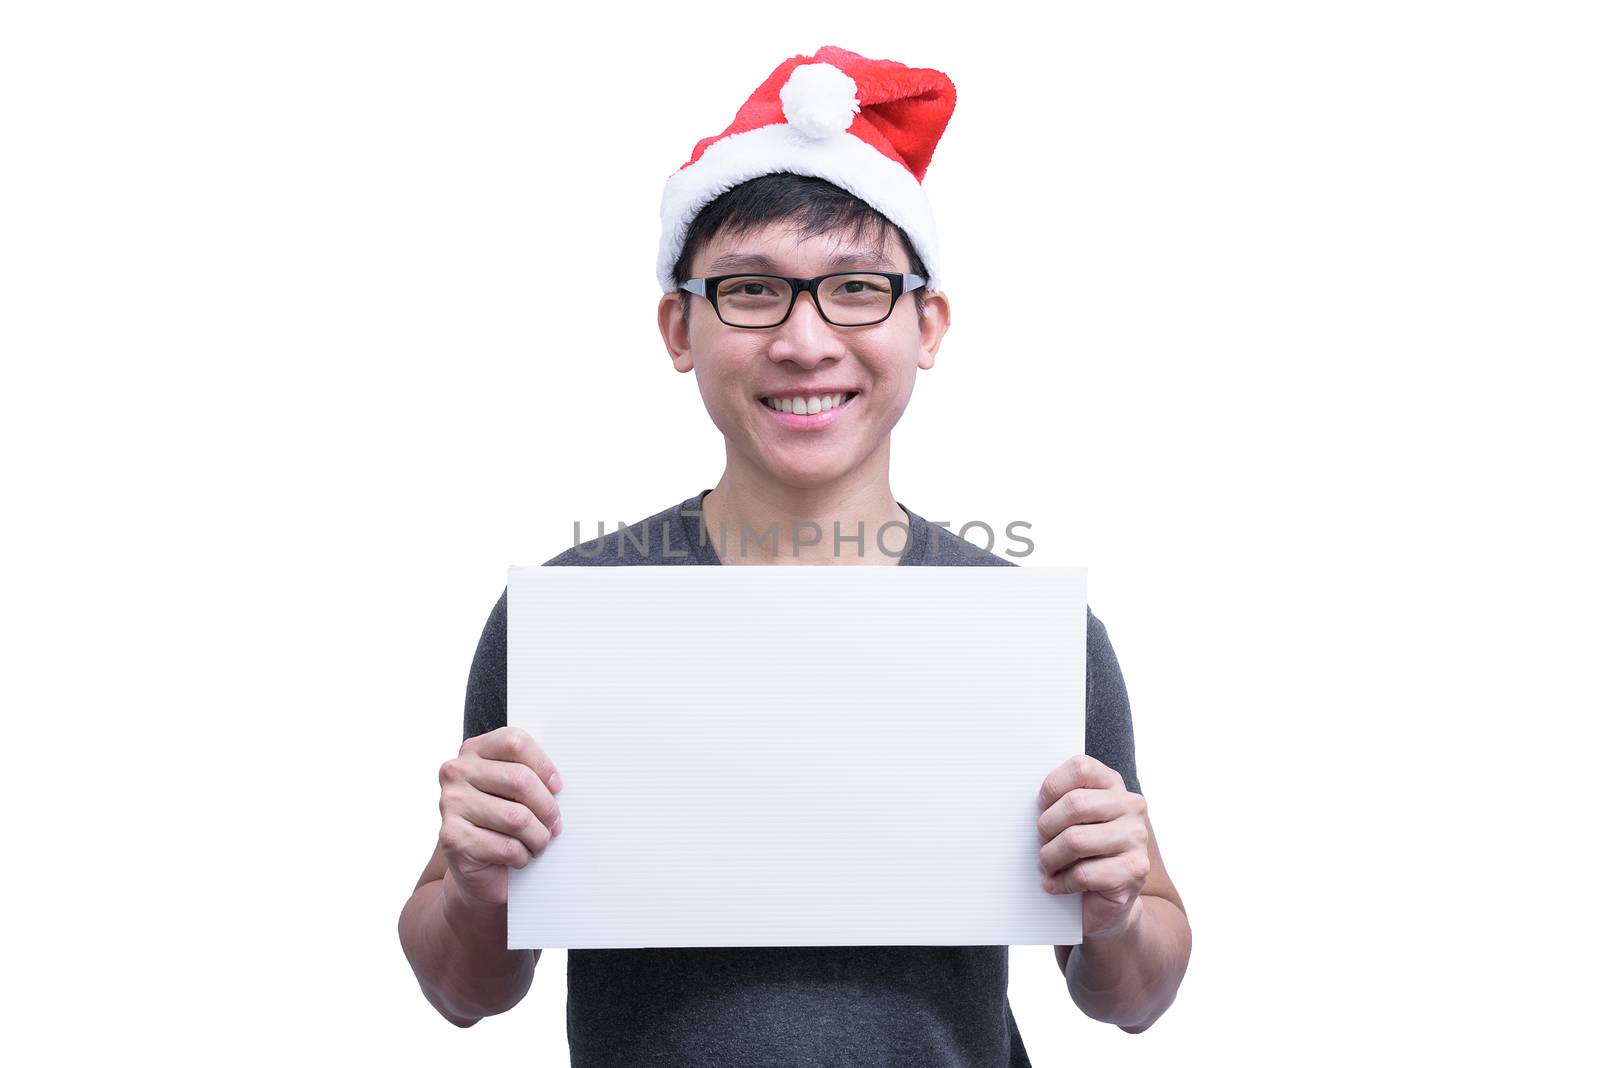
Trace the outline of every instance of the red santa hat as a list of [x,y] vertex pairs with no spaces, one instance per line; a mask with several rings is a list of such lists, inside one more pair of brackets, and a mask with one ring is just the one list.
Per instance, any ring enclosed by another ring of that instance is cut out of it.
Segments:
[[662,230],[657,265],[658,280],[667,294],[677,289],[672,273],[693,219],[704,206],[735,185],[768,173],[785,172],[822,178],[862,199],[904,230],[928,271],[930,292],[939,289],[941,272],[932,210],[921,183],[936,145],[953,112],[956,91],[950,79],[938,70],[913,68],[891,60],[869,59],[838,47],[824,46],[813,56],[797,55],[782,62],[744,103],[724,132],[697,142],[689,159],[666,182],[661,209]]

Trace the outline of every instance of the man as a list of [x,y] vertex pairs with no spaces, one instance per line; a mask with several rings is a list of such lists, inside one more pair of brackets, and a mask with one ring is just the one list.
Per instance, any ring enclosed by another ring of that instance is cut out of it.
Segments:
[[[948,300],[938,288],[937,246],[919,180],[953,108],[955,91],[943,74],[827,48],[786,60],[748,100],[724,134],[701,141],[664,195],[658,323],[674,367],[694,372],[707,411],[726,441],[726,468],[715,486],[620,531],[571,547],[547,566],[858,564],[909,566],[1015,566],[929,523],[895,500],[889,486],[889,434],[906,408],[918,370],[930,370],[949,321]],[[1006,994],[1007,947],[875,946],[569,950],[568,1038],[574,1065],[1029,1064]],[[446,1018],[462,1026],[513,1007],[528,990],[540,951],[505,949],[507,867],[525,867],[561,830],[556,763],[528,734],[505,725],[505,595],[484,628],[470,674],[461,752],[441,767],[441,827],[435,852],[400,918],[401,939],[426,996]],[[1187,963],[1191,936],[1180,898],[1161,862],[1137,780],[1127,692],[1104,626],[1089,613],[1086,751],[1042,772],[1039,806],[1041,880],[1047,892],[1083,894],[1084,943],[1055,949],[1070,995],[1086,1014],[1138,1033],[1171,1004]]]

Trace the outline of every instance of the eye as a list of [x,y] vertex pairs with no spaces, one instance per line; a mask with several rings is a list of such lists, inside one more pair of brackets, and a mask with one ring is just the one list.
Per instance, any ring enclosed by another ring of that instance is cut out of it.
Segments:
[[719,298],[727,300],[754,300],[769,301],[787,297],[787,289],[779,290],[779,281],[758,276],[741,276],[726,279],[719,283],[717,291]]
[[855,276],[835,279],[830,282],[829,295],[834,298],[858,298],[875,299],[888,296],[890,290],[887,280],[877,276]]

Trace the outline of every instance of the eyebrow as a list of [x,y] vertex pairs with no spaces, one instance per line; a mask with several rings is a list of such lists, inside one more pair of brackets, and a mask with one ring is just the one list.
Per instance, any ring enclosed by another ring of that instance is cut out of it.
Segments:
[[[777,274],[782,274],[777,262],[764,254],[733,252],[718,257],[705,268],[709,277],[723,272],[749,270]],[[865,270],[880,270],[896,273],[899,269],[879,252],[865,251],[854,251],[836,256],[825,264],[825,270],[829,272],[852,269]]]

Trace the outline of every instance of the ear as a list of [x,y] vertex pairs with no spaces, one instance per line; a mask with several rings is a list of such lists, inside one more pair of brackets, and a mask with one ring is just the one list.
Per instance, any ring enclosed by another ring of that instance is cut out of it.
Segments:
[[662,297],[658,305],[658,325],[674,367],[680,372],[689,372],[693,366],[688,323],[679,291]]
[[950,310],[947,296],[942,291],[928,294],[919,328],[920,334],[920,349],[917,366],[925,371],[933,367],[936,354],[950,323]]

